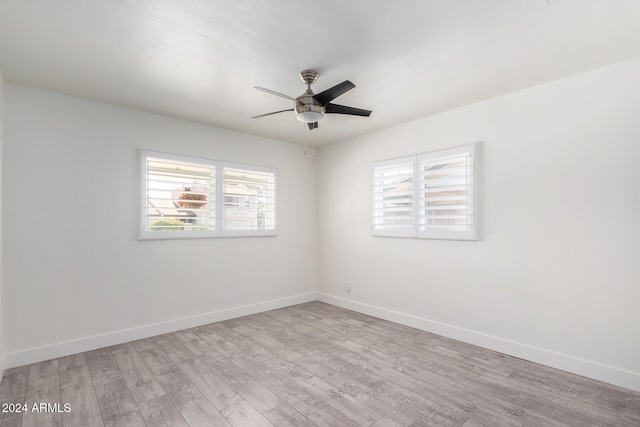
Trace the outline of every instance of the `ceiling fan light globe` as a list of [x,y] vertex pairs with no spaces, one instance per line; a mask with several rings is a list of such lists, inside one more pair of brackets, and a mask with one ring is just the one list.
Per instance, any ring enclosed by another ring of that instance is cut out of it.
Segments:
[[317,122],[323,118],[325,113],[325,108],[313,98],[313,92],[309,93],[305,93],[297,98],[294,104],[294,109],[297,119],[305,123],[313,123]]
[[304,111],[296,113],[296,117],[299,121],[307,123],[313,123],[318,121],[322,119],[324,116],[321,112],[311,111]]

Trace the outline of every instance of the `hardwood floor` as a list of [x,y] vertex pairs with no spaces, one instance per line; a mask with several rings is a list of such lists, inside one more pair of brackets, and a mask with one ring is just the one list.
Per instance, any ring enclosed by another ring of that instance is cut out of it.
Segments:
[[[367,426],[384,427],[407,426],[489,426],[640,426],[640,393],[605,384],[463,343],[318,302],[314,302],[209,325],[7,370],[0,386],[0,403],[27,404],[27,412],[1,412],[0,426],[253,426]],[[34,403],[60,404],[42,412],[31,411]],[[64,403],[71,405],[66,413]]]

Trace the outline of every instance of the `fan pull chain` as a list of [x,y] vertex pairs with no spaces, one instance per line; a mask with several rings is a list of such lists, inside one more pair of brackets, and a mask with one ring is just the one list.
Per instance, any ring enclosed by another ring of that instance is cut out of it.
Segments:
[[[315,143],[316,142],[312,143],[312,163],[315,163],[316,161],[315,147]],[[304,146],[303,155],[306,156],[307,154],[307,143],[305,142]]]

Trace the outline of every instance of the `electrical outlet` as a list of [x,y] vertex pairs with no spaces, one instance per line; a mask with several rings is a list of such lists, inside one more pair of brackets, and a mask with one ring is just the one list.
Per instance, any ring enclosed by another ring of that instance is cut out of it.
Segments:
[[346,292],[350,292],[351,290],[351,283],[349,282],[345,282],[344,285],[344,291]]

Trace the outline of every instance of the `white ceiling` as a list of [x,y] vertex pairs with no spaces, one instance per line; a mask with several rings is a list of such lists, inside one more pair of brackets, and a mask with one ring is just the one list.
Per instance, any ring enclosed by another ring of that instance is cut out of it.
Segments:
[[[6,81],[296,143],[324,145],[608,64],[640,56],[640,0],[324,0],[316,2],[295,0],[0,0],[0,68]],[[261,86],[296,97],[306,89],[297,74],[308,67],[321,72],[314,89],[317,93],[349,78],[357,87],[334,101],[339,104],[374,110],[370,118],[336,115],[326,116],[312,132],[290,112],[252,120],[251,116],[292,107],[291,101],[254,90],[252,86]]]

